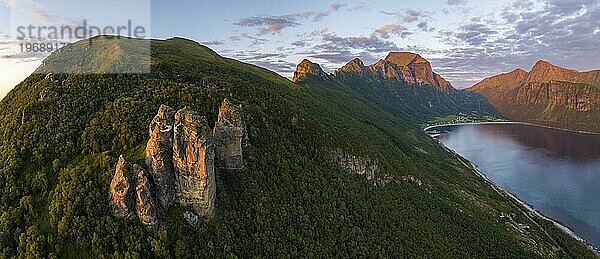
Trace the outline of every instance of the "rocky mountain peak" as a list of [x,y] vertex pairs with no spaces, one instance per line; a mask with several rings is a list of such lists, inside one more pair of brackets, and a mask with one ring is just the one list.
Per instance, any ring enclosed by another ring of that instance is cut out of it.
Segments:
[[354,58],[342,67],[338,69],[335,71],[335,75],[340,75],[346,73],[364,74],[368,72],[368,68],[364,65],[363,61],[358,58]]
[[543,60],[539,60],[532,68],[527,78],[527,83],[532,82],[543,83],[547,83],[551,81],[561,81],[578,82],[580,81],[579,77],[580,72],[575,70],[565,69],[554,65],[549,62]]
[[381,60],[369,67],[372,72],[382,78],[391,78],[402,81],[409,85],[415,85],[428,84],[442,90],[452,89],[451,84],[439,75],[433,72],[430,62],[416,53],[406,52],[390,52],[384,60]]
[[534,65],[532,69],[532,70],[536,70],[543,69],[558,68],[558,67],[549,62],[545,60],[538,60]]
[[385,61],[391,62],[399,66],[408,66],[411,64],[424,63],[429,64],[429,61],[419,55],[415,53],[409,52],[390,52],[385,59]]
[[294,82],[301,78],[309,75],[313,75],[323,77],[327,76],[327,75],[322,69],[319,64],[314,63],[306,59],[304,59],[298,64],[292,80]]

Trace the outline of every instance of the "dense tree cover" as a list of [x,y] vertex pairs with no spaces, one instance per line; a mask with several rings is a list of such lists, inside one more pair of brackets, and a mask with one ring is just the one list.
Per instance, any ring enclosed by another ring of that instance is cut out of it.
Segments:
[[[487,257],[594,256],[586,248],[543,220],[536,217],[542,228],[529,220],[522,208],[505,195],[497,192],[457,158],[420,131],[417,121],[410,115],[393,112],[337,82],[310,80],[294,84],[270,71],[220,57],[213,52],[192,42],[180,39],[153,42],[153,73],[146,75],[32,75],[0,102],[0,181],[0,257],[223,257],[278,256],[335,257],[375,256]],[[243,151],[247,166],[245,171],[218,171],[217,215],[196,228],[186,224],[181,215],[187,210],[177,205],[162,213],[158,229],[147,231],[137,221],[113,218],[108,209],[108,187],[118,155],[123,154],[132,162],[142,162],[149,122],[161,103],[177,108],[188,106],[206,116],[214,124],[220,101],[226,97],[243,107],[252,146]],[[350,154],[370,157],[381,166],[380,174],[397,178],[410,175],[422,180],[423,185],[402,181],[381,187],[363,177],[348,174],[329,162],[329,151],[338,148]],[[500,212],[515,213],[515,220],[531,224],[532,230],[521,231],[499,218]],[[59,97],[42,101],[38,95],[44,91],[55,91]]]

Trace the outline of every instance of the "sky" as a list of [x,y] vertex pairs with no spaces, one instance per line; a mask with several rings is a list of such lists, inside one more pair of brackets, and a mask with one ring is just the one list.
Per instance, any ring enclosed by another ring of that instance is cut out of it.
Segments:
[[53,0],[0,0],[0,98],[33,71],[47,54],[22,53],[15,40],[16,27],[23,24],[46,25],[68,24],[73,26],[85,20],[99,26],[121,25],[130,20],[146,29],[146,37],[166,39],[177,36],[193,39],[213,49],[223,56],[230,57],[275,71],[286,77],[291,77],[297,63],[306,58],[321,65],[326,72],[331,72],[355,57],[361,58],[366,65],[383,58],[391,51],[409,51],[417,53],[429,60],[434,70],[458,88],[469,86],[486,77],[518,68],[529,70],[537,60],[542,59],[563,67],[581,70],[600,69],[600,0],[464,0],[410,1],[384,0],[318,1],[314,0],[292,1],[265,0],[261,1],[221,0],[217,1],[117,0],[85,0],[79,1]]

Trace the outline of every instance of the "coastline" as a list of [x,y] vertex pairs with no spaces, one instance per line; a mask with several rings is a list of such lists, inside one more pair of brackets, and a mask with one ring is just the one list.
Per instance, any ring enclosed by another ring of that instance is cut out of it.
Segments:
[[[589,242],[576,234],[573,230],[559,222],[545,215],[521,199],[516,195],[500,187],[486,176],[474,163],[456,152],[445,145],[440,141],[433,137],[432,138],[434,139],[449,152],[455,155],[462,164],[472,169],[485,181],[489,184],[498,192],[506,195],[510,197],[520,205],[535,215],[554,224],[558,228],[568,235],[584,244],[594,253],[600,257],[600,249],[595,247]],[[535,124],[514,122],[482,122],[480,123],[469,123],[451,124],[431,126],[424,129],[424,131],[433,128],[443,126],[449,126],[475,124],[523,124],[527,125],[540,126]],[[547,127],[546,128],[556,129],[558,128]],[[463,161],[468,161],[468,165]]]
[[544,128],[569,132],[574,133],[589,135],[600,135],[600,132],[580,131],[562,128],[544,125],[534,123],[517,121],[494,121],[490,122],[483,122],[461,123],[453,123],[436,125],[428,126],[422,130],[426,131],[433,128],[447,126],[473,125],[498,124],[515,124],[532,126]]

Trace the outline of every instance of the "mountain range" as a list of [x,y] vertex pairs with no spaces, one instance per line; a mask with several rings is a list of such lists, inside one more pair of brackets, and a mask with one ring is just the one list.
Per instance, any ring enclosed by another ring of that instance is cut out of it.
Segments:
[[[324,73],[320,66],[307,60],[299,64],[293,82],[274,72],[222,56],[204,46],[186,39],[149,40],[99,37],[71,44],[47,58],[36,72],[19,84],[0,102],[0,228],[0,257],[161,257],[408,257],[412,256],[473,258],[498,257],[588,258],[596,255],[582,243],[484,180],[467,160],[449,151],[422,131],[421,124],[437,116],[461,113],[497,114],[484,96],[476,91],[458,90],[432,70],[428,61],[414,53],[393,53],[369,67],[356,58],[332,74]],[[150,65],[150,73],[115,74],[110,72]],[[151,60],[145,59],[141,46],[151,44]]]
[[584,72],[561,68],[546,61],[539,60],[528,73],[520,68],[508,73],[489,77],[467,89],[485,96],[498,111],[511,119],[530,122],[550,126],[579,131],[600,132],[600,70]]
[[456,89],[440,75],[433,72],[430,62],[416,53],[404,52],[390,52],[386,58],[378,61],[374,64],[367,66],[358,58],[352,60],[331,74],[325,73],[318,64],[305,60],[298,65],[292,81],[306,85],[327,83],[332,84],[338,84],[347,89],[351,89],[361,98],[366,99],[383,109],[394,114],[411,118],[410,122],[423,122],[433,117],[451,114],[468,113],[490,114],[497,115],[495,110],[484,97],[477,93]]

